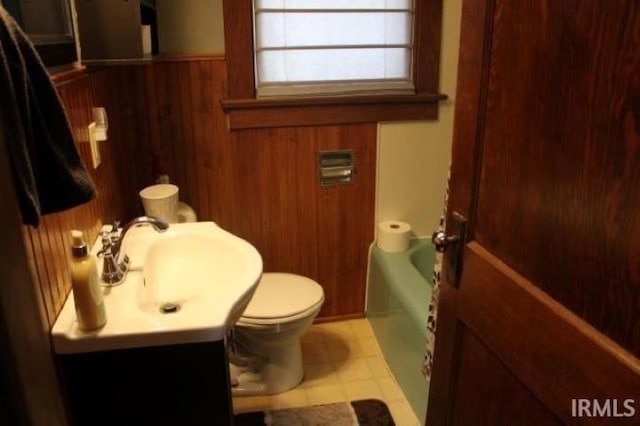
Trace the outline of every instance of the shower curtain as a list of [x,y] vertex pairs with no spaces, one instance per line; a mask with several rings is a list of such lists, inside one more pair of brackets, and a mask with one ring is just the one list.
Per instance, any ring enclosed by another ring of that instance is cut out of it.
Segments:
[[[430,381],[432,372],[433,362],[433,356],[437,323],[438,298],[441,279],[441,272],[443,257],[442,253],[436,252],[436,261],[434,264],[434,269],[432,278],[433,288],[432,294],[428,309],[427,328],[426,351],[422,367],[422,373],[425,377],[427,381]],[[446,219],[449,188],[449,176],[448,174],[444,198],[444,203],[443,212],[440,219],[437,231],[444,231],[446,227]]]

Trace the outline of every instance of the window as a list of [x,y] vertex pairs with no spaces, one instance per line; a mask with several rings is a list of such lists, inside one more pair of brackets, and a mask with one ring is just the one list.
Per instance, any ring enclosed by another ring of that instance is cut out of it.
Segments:
[[[223,0],[228,97],[222,102],[230,128],[249,128],[358,123],[400,120],[436,119],[438,115],[437,103],[447,97],[438,92],[442,6],[441,0]],[[324,16],[346,20],[356,18],[357,23],[366,18],[377,19],[386,31],[375,31],[375,36],[357,30],[338,46],[332,40],[334,27],[319,24],[312,30],[302,23],[307,15]],[[372,75],[368,66],[353,67],[337,65],[335,60],[317,59],[303,61],[304,67],[292,67],[285,57],[299,58],[311,51],[322,56],[332,51],[347,57],[358,49],[383,59],[384,65]],[[267,69],[265,59],[268,55],[277,57],[275,69]],[[297,75],[298,68],[309,68],[314,72],[308,76]],[[314,73],[322,68],[331,73],[321,79]],[[265,30],[266,21],[279,22],[272,30]],[[317,89],[330,90],[321,96],[313,96]],[[294,15],[301,15],[296,25],[290,26]],[[390,21],[404,21],[404,26],[389,25]],[[322,7],[328,2],[335,4],[328,11]],[[349,74],[355,68],[368,74]],[[295,32],[301,37],[293,40],[288,37]],[[254,34],[254,18],[257,14],[256,29]],[[316,37],[319,30],[321,37]]]
[[254,0],[254,44],[256,71],[256,89],[258,97],[328,94],[378,94],[382,93],[411,94],[415,93],[411,72],[413,39],[413,0]]

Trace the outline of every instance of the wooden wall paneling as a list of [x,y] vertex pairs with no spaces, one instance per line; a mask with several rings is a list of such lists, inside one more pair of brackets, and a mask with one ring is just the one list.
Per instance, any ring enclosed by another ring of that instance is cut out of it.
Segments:
[[[213,79],[214,67],[212,61],[201,61],[190,64],[188,68],[188,76],[191,82],[191,89],[190,96],[192,112],[194,123],[192,134],[195,160],[192,165],[195,176],[194,181],[198,184],[194,191],[195,197],[190,201],[200,220],[210,220],[219,221],[219,215],[211,214],[222,203],[222,199],[216,199],[216,194],[210,194],[210,188],[219,186],[222,180],[212,177],[214,160],[216,160],[216,148],[224,142],[222,132],[217,132],[214,126],[215,118],[221,116],[215,113],[213,107],[216,103],[214,82],[221,79]],[[222,96],[221,92],[218,96]]]
[[138,191],[149,185],[154,183],[152,153],[148,136],[147,116],[145,98],[144,66],[127,66],[127,85],[130,89],[130,94],[124,94],[124,101],[129,106],[126,117],[126,127],[122,129],[124,133],[125,142],[130,148],[129,156],[132,168],[127,178],[131,181],[126,185],[130,189],[129,198],[132,210],[128,212],[130,218],[137,216],[144,213]]
[[[95,200],[64,212],[44,216],[38,228],[23,226],[23,238],[26,248],[25,253],[34,278],[40,290],[41,310],[48,325],[52,325],[64,302],[70,289],[68,270],[69,230],[76,228],[85,231],[88,242],[93,243],[102,224],[117,218],[125,219],[130,216],[134,191],[129,188],[136,176],[130,144],[135,138],[135,128],[127,117],[131,112],[124,103],[129,89],[127,69],[117,70],[102,70],[86,74],[60,84],[58,90],[68,116],[80,154],[97,187],[98,195]],[[92,106],[108,106],[110,118],[109,139],[101,144],[102,163],[96,171],[92,167],[86,127],[91,121],[91,110]]]
[[261,131],[233,132],[234,187],[237,195],[236,204],[237,214],[233,227],[259,246],[265,265],[265,271],[292,272],[317,278],[317,250],[314,245],[317,240],[316,230],[318,185],[315,179],[317,142],[311,129],[291,129]]
[[233,162],[232,181],[234,189],[238,196],[232,208],[236,213],[229,224],[233,232],[246,239],[256,246],[263,258],[264,268],[267,264],[264,251],[266,247],[263,243],[263,229],[261,217],[262,205],[260,198],[264,196],[260,190],[261,185],[267,185],[267,182],[261,182],[256,176],[260,173],[260,169],[268,166],[265,162],[258,160],[260,144],[256,142],[261,137],[252,132],[232,132],[231,137],[231,157]]
[[153,114],[149,115],[152,121],[154,154],[164,169],[163,172],[167,173],[172,181],[175,181],[177,177],[174,161],[174,154],[170,143],[171,137],[171,132],[169,118],[170,113],[168,96],[169,92],[167,70],[162,64],[152,64],[152,72],[147,73],[147,79],[150,75],[153,79],[147,82],[148,86],[149,84],[147,97],[150,103],[149,108],[153,108]]
[[154,152],[154,157],[160,157],[173,182],[180,187],[181,199],[193,207],[200,220],[214,220],[227,229],[234,214],[231,206],[234,194],[231,182],[231,164],[230,137],[219,101],[224,97],[226,86],[224,67],[225,61],[219,58],[189,61],[168,60],[154,64],[152,70],[147,71],[147,97],[151,129],[150,136],[156,139],[149,144]]
[[146,64],[143,68],[143,77],[144,107],[147,119],[142,122],[144,128],[141,137],[148,139],[146,145],[151,151],[152,173],[151,177],[154,181],[160,174],[170,174],[167,163],[169,158],[168,153],[161,140],[160,116],[161,112],[156,87],[156,74],[157,68],[155,64]]
[[[238,213],[233,230],[256,245],[263,256],[266,271],[286,271],[306,275],[318,280],[325,290],[326,301],[319,316],[326,317],[363,313],[368,247],[373,238],[373,211],[376,125],[358,126],[233,131],[234,185],[238,195],[236,207]],[[358,173],[353,184],[323,187],[319,186],[317,157],[320,150],[353,149]]]
[[[335,137],[331,138],[322,137],[318,146],[318,151],[327,150],[352,149],[356,171],[353,182],[345,185],[326,186],[320,188],[316,238],[318,246],[317,253],[319,257],[318,278],[325,288],[327,299],[320,315],[330,317],[363,313],[365,296],[369,245],[373,241],[374,220],[375,176],[377,127],[374,123],[366,125],[343,126],[335,128]],[[317,186],[317,165],[315,183]]]
[[[105,108],[109,119],[108,139],[99,143],[103,159],[100,167],[94,172],[103,179],[109,180],[111,184],[102,186],[103,196],[97,200],[99,211],[108,213],[103,219],[106,224],[116,220],[126,221],[141,212],[138,196],[140,181],[150,175],[151,158],[140,147],[147,141],[140,137],[142,121],[146,118],[139,103],[141,89],[140,68],[135,66],[115,66],[106,68],[92,74],[91,95],[92,93],[91,106]],[[110,209],[106,202],[117,199],[120,209]]]
[[44,281],[40,278],[42,274],[39,270],[39,266],[35,261],[34,253],[35,251],[34,244],[32,238],[33,236],[31,230],[33,229],[30,227],[21,226],[21,227],[25,249],[25,255],[30,272],[33,276],[32,278],[35,286],[37,286],[37,299],[39,316],[48,324],[51,322],[50,316],[53,311],[51,307],[51,303],[48,299],[47,294],[40,289],[40,284]]
[[36,260],[36,256],[41,256],[43,252],[40,243],[40,236],[32,227],[23,227],[23,235],[26,249],[26,253],[32,274],[35,282],[38,287],[41,303],[41,314],[48,324],[53,324],[56,314],[51,292],[49,292],[46,286],[48,277],[46,267],[46,262]]
[[[61,225],[60,219],[60,215],[51,215],[43,219],[48,222],[45,227],[50,247],[52,259],[66,259],[68,249],[64,242],[63,233],[64,231]],[[53,274],[52,279],[54,286],[54,291],[56,302],[56,311],[60,310],[66,298],[70,284],[68,278],[68,270],[66,262],[53,262],[52,265]]]
[[211,206],[211,213],[223,223],[231,224],[236,215],[234,210],[228,207],[224,201],[228,201],[230,206],[235,206],[237,198],[243,196],[228,182],[233,182],[234,164],[232,153],[232,137],[227,128],[225,117],[220,101],[227,95],[227,70],[225,61],[216,61],[213,65],[211,76],[215,89],[210,99],[212,109],[214,116],[210,123],[214,137],[219,140],[216,144],[215,156],[208,171],[214,182],[219,183],[216,197],[217,203]]
[[220,103],[226,93],[226,84],[225,61],[221,59],[199,63],[191,69],[191,75],[197,83],[194,96],[194,115],[200,118],[196,127],[196,146],[198,151],[199,171],[202,177],[199,181],[201,185],[198,193],[206,196],[201,205],[203,209],[200,214],[220,223],[224,227],[230,227],[235,214],[233,208],[236,195],[232,182],[232,169],[233,165],[231,141],[231,136],[226,127],[225,117]]
[[168,82],[167,86],[168,94],[166,107],[168,108],[168,119],[169,138],[167,142],[171,149],[175,174],[176,175],[171,177],[173,181],[177,183],[188,196],[190,192],[187,176],[187,168],[185,162],[185,156],[187,153],[185,146],[188,142],[186,140],[186,134],[192,123],[183,121],[181,116],[183,106],[181,100],[183,96],[180,85],[182,79],[180,69],[181,64],[173,63],[160,63],[158,66],[165,69]]
[[199,167],[196,160],[195,149],[196,141],[194,135],[194,128],[199,125],[197,118],[193,117],[193,112],[191,94],[193,92],[192,85],[192,81],[190,77],[190,69],[195,63],[188,63],[186,69],[174,63],[172,66],[176,72],[177,92],[178,96],[176,102],[179,106],[179,120],[181,124],[182,134],[179,140],[173,141],[179,151],[184,170],[185,191],[181,191],[181,198],[192,205],[197,196],[199,185],[196,171]]
[[229,182],[229,178],[221,179],[210,178],[211,171],[215,174],[221,172],[218,155],[221,148],[228,146],[228,138],[224,138],[225,134],[217,131],[215,123],[223,119],[220,113],[213,108],[219,105],[218,99],[222,96],[221,92],[216,92],[215,82],[220,80],[220,74],[214,78],[215,69],[213,60],[206,61],[190,62],[188,68],[182,72],[189,81],[190,96],[186,98],[192,123],[187,144],[190,156],[187,166],[192,189],[190,202],[198,216],[219,222],[220,218],[218,214],[213,215],[214,204],[219,207],[221,202],[229,200],[219,197],[222,182]]
[[150,121],[148,117],[150,109],[147,103],[148,99],[147,94],[147,69],[153,68],[148,64],[131,67],[132,90],[135,97],[133,104],[137,108],[136,112],[132,116],[130,126],[137,131],[126,133],[132,140],[133,151],[132,156],[134,160],[135,173],[134,174],[135,184],[133,188],[133,198],[132,202],[136,207],[131,213],[136,216],[144,213],[141,201],[138,194],[143,188],[154,183],[156,178],[154,171],[154,163]]
[[57,258],[54,252],[52,244],[49,239],[49,235],[51,224],[50,218],[42,217],[41,224],[38,229],[38,235],[42,249],[42,251],[38,257],[38,261],[46,263],[45,267],[46,271],[45,291],[49,291],[49,296],[52,302],[53,313],[54,319],[57,314],[58,310],[65,297],[61,297],[58,288],[56,269],[56,262],[66,262],[66,258]]
[[[111,184],[102,186],[100,196],[95,201],[95,206],[99,212],[107,213],[106,217],[100,217],[105,224],[111,223],[116,219],[125,221],[126,217],[113,217],[114,212],[108,210],[104,203],[108,200],[120,198],[123,203],[128,197],[130,182],[125,182],[123,173],[132,166],[129,162],[128,155],[129,148],[122,135],[121,127],[125,122],[124,118],[127,105],[118,103],[119,94],[123,92],[128,93],[130,89],[123,85],[122,70],[114,67],[110,67],[95,73],[90,73],[90,79],[92,83],[89,88],[92,96],[88,100],[89,114],[91,107],[104,107],[109,118],[109,125],[107,140],[99,142],[102,161],[100,165],[94,172],[97,182],[111,178]],[[89,122],[93,121],[92,116],[84,118]],[[113,90],[116,86],[120,90]]]
[[[200,220],[214,220],[221,226],[253,243],[262,254],[266,271],[286,271],[306,275],[321,281],[327,292],[327,303],[320,316],[335,316],[364,312],[364,296],[368,247],[373,238],[373,201],[374,193],[376,124],[344,126],[294,127],[229,131],[221,104],[226,95],[227,86],[224,59],[212,58],[208,60],[181,61],[167,60],[152,65],[153,70],[146,70],[146,96],[151,122],[149,135],[160,139],[147,144],[154,149],[154,156],[164,158],[166,168],[172,179],[181,189],[181,199],[193,206]],[[331,188],[320,188],[318,180],[317,154],[322,149],[354,149],[358,171],[354,184]]]

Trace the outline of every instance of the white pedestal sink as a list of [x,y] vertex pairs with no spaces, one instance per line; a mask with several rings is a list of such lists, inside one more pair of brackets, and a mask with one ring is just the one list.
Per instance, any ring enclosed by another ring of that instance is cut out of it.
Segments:
[[[124,282],[118,286],[102,288],[107,312],[107,324],[101,330],[86,332],[78,329],[73,298],[71,293],[52,329],[53,345],[56,353],[65,354],[202,342],[219,341],[242,314],[258,284],[262,271],[262,258],[252,245],[219,227],[213,221],[192,223],[172,224],[167,232],[159,233],[147,226],[131,229],[122,244],[121,255],[127,254],[131,261],[130,270]],[[99,241],[92,251],[93,256],[101,249]]]

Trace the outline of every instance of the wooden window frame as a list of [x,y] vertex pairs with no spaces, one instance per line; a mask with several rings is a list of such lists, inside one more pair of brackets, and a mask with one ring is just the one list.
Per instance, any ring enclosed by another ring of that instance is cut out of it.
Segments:
[[221,102],[228,117],[228,124],[231,129],[342,124],[388,121],[438,119],[438,102],[448,97],[438,92],[439,84],[440,52],[442,25],[442,0],[415,0],[413,68],[412,72],[416,93],[411,95],[330,96],[302,98],[257,99],[255,90],[253,36],[253,13],[252,0],[223,0],[227,76],[227,98]]

